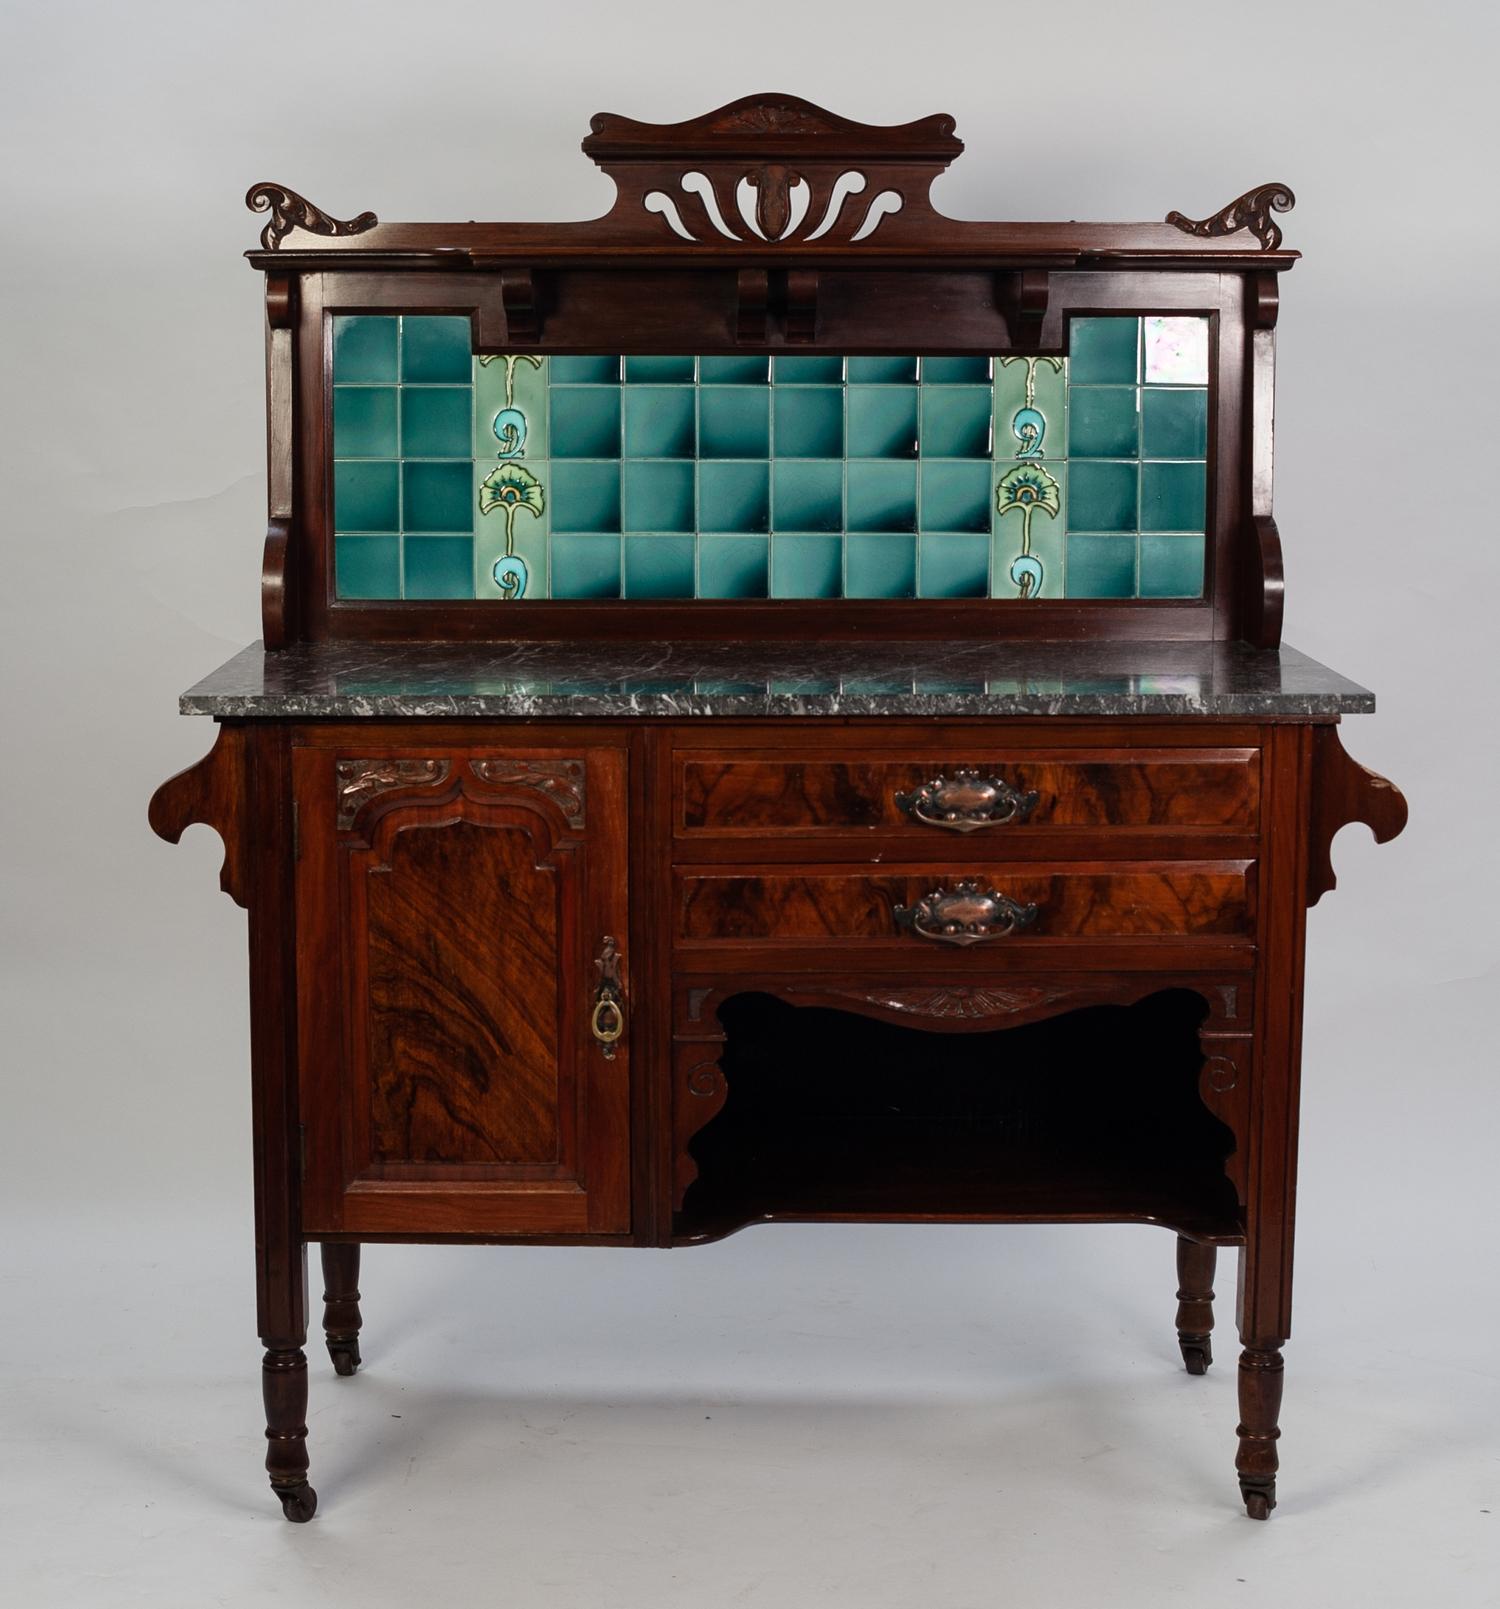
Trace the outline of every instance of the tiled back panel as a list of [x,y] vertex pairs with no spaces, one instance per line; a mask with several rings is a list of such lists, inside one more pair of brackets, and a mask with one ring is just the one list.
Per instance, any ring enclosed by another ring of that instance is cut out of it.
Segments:
[[359,315],[334,319],[334,479],[337,591],[343,599],[688,598],[1198,598],[1204,581],[1209,331],[1206,318],[1074,318],[1067,360],[975,357],[690,356],[472,357],[466,317]]

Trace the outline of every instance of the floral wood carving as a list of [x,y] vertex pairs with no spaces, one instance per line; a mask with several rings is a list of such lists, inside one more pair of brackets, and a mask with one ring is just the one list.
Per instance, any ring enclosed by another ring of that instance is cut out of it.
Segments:
[[298,193],[279,185],[263,183],[251,187],[246,196],[246,204],[253,212],[269,212],[271,216],[260,236],[262,247],[276,251],[287,234],[294,228],[325,237],[349,236],[361,234],[375,227],[379,221],[373,212],[366,211],[349,220],[339,220],[326,213]]
[[1247,228],[1255,234],[1264,250],[1276,250],[1282,242],[1282,232],[1271,216],[1272,212],[1288,212],[1295,204],[1295,195],[1286,185],[1271,183],[1248,191],[1217,213],[1203,220],[1194,220],[1175,210],[1168,214],[1165,221],[1186,233],[1205,238],[1226,236]]
[[337,824],[340,829],[351,828],[361,808],[378,795],[395,788],[434,784],[445,779],[449,771],[449,761],[436,759],[385,760],[343,760],[335,766],[338,803]]
[[874,988],[858,991],[833,991],[838,997],[908,1014],[941,1018],[976,1019],[1013,1015],[1066,997],[1070,991],[1066,988],[1027,985],[1011,987],[960,986],[920,988]]
[[521,788],[539,793],[559,807],[572,826],[583,827],[585,819],[585,766],[579,759],[535,760],[488,759],[471,761],[471,770],[482,782]]

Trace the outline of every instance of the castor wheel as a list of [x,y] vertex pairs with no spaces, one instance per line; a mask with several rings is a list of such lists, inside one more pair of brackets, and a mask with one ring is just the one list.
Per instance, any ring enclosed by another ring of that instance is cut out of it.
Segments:
[[284,1517],[292,1523],[306,1523],[314,1516],[317,1506],[317,1494],[310,1485],[304,1483],[296,1487],[275,1489],[282,1505]]
[[1212,1351],[1210,1342],[1206,1338],[1201,1340],[1183,1341],[1180,1348],[1187,1372],[1192,1375],[1199,1376],[1205,1375],[1212,1362]]
[[1263,1521],[1267,1520],[1276,1505],[1274,1489],[1252,1488],[1242,1486],[1242,1495],[1248,1516],[1253,1519]]
[[350,1377],[356,1374],[361,1362],[361,1356],[357,1341],[353,1340],[328,1342],[328,1349],[336,1374],[343,1377]]

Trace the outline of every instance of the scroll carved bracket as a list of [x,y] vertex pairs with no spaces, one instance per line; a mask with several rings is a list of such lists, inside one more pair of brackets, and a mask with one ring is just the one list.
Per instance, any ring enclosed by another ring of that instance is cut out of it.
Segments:
[[1000,273],[996,282],[996,301],[1005,317],[1012,345],[1033,350],[1036,339],[1042,330],[1050,302],[1052,276],[1046,269],[1019,269]]
[[1263,250],[1274,251],[1282,244],[1282,231],[1271,216],[1273,212],[1287,213],[1295,204],[1295,195],[1287,185],[1269,182],[1248,191],[1208,218],[1195,221],[1178,211],[1169,212],[1165,221],[1183,232],[1202,238],[1223,237],[1247,228],[1255,234]]
[[325,237],[353,236],[364,233],[377,226],[378,220],[374,212],[366,211],[349,220],[334,218],[296,192],[273,183],[260,183],[251,187],[246,196],[246,205],[252,212],[269,212],[270,216],[260,236],[261,246],[267,250],[277,250],[286,236],[294,229]]
[[395,790],[437,784],[445,780],[450,772],[449,761],[440,759],[350,759],[338,761],[335,769],[337,796],[337,826],[341,831],[352,828],[361,810],[379,795]]
[[493,786],[507,786],[537,793],[559,808],[573,828],[581,828],[585,823],[586,795],[586,768],[583,760],[574,758],[524,760],[506,759],[477,759],[470,762],[470,769],[477,780]]
[[220,874],[220,886],[240,908],[248,908],[247,846],[244,835],[245,789],[247,776],[246,735],[242,728],[221,725],[214,747],[204,758],[159,786],[150,803],[148,817],[152,830],[165,841],[176,845],[189,825],[202,824],[211,827],[224,842],[225,854]]
[[536,340],[541,336],[542,322],[536,285],[530,268],[511,268],[502,269],[500,276],[501,295],[505,313],[508,344],[512,346],[522,345]]
[[1311,785],[1311,827],[1309,845],[1307,901],[1310,908],[1337,885],[1330,852],[1333,840],[1342,827],[1358,821],[1370,827],[1377,845],[1393,840],[1404,828],[1408,819],[1408,805],[1402,793],[1387,779],[1353,761],[1344,750],[1336,726],[1315,728]]

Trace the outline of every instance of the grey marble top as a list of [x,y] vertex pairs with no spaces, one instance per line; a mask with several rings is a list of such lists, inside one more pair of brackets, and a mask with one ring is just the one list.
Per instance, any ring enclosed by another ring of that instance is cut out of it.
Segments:
[[257,642],[182,695],[182,712],[232,718],[479,717],[926,716],[1002,715],[1321,717],[1374,711],[1374,695],[1292,648],[1260,652],[1236,644],[1008,642],[942,644],[884,642],[654,645],[535,643],[444,644],[320,643],[268,652]]

